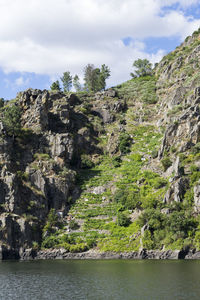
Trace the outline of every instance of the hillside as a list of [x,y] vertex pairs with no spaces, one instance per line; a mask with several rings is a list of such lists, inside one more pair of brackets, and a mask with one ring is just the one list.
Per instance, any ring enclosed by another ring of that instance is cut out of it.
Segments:
[[[15,100],[5,103],[1,109],[0,148],[0,239],[2,258],[23,258],[42,249],[62,249],[66,252],[72,253],[89,251],[119,253],[140,252],[145,250],[180,250],[186,253],[200,250],[200,110],[200,31],[197,31],[182,44],[169,54],[156,66],[153,76],[135,78],[103,92],[92,94],[81,92],[76,94],[28,89],[18,94]],[[21,108],[21,128],[16,135],[9,134],[3,119],[10,106]]]

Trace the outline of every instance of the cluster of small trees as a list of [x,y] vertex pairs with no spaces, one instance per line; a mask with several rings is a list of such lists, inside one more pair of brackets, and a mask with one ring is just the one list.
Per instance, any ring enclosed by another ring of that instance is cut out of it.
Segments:
[[[100,67],[102,68],[97,68],[92,64],[88,64],[84,69],[84,86],[81,85],[79,77],[77,74],[73,77],[70,73],[69,71],[64,72],[62,77],[60,78],[62,83],[64,92],[67,92],[71,90],[72,86],[74,87],[74,88],[77,92],[82,91],[95,92],[103,90],[105,90],[106,86],[106,81],[110,76],[110,69],[104,64]],[[61,88],[60,83],[57,79],[57,81],[53,82],[51,86],[51,90],[56,90],[61,91]]]
[[[69,71],[64,72],[62,77],[60,79],[62,83],[64,92],[67,92],[71,90],[73,86],[76,91],[77,92],[81,91],[94,92],[105,90],[106,86],[106,81],[110,76],[110,71],[109,67],[104,64],[100,68],[96,67],[92,64],[88,64],[84,69],[84,85],[81,85],[79,77],[77,74],[73,77]],[[136,59],[133,64],[134,69],[134,73],[130,73],[131,77],[135,78],[136,77],[151,76],[153,72],[152,68],[152,64],[146,59]],[[57,81],[53,82],[50,88],[53,90],[61,91],[61,87],[58,79]]]

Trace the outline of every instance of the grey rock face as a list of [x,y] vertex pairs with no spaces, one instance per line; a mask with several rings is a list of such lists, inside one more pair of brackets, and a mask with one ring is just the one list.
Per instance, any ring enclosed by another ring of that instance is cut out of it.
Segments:
[[194,210],[197,214],[198,213],[200,212],[200,183],[198,183],[198,184],[194,186]]
[[39,90],[28,89],[28,90],[18,95],[19,99],[19,103],[23,110],[22,126],[24,127],[33,129],[35,131],[43,130],[47,129],[48,125],[48,121],[49,95],[48,91],[43,91],[43,92]]
[[103,100],[103,99],[108,97],[113,98],[117,96],[116,91],[113,89],[108,89],[108,90],[101,92],[97,92],[95,95],[95,99],[98,100]]
[[74,151],[73,139],[69,133],[63,133],[61,134],[57,134],[48,136],[51,154],[54,157],[59,157],[64,159],[64,161],[69,162],[72,158]]
[[102,103],[101,100],[100,101],[96,101],[92,109],[92,112],[97,114],[98,115],[102,118],[104,123],[110,123],[114,121],[115,119],[114,113],[116,113],[123,112],[126,108],[126,104],[123,100],[111,101],[107,101]]
[[187,179],[181,178],[180,178],[172,182],[172,183],[170,187],[166,193],[163,200],[164,203],[170,203],[175,201],[176,202],[180,202],[182,201],[188,185],[188,183]]

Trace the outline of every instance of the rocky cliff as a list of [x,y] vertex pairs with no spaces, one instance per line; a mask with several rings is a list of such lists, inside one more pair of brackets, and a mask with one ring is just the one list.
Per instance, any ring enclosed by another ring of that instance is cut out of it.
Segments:
[[[2,258],[23,257],[27,250],[31,253],[35,251],[55,248],[64,249],[65,253],[83,252],[90,249],[102,252],[136,252],[143,249],[161,251],[175,250],[194,251],[200,249],[200,153],[200,67],[199,63],[200,53],[200,32],[197,31],[171,53],[163,58],[154,71],[154,75],[136,78],[103,92],[92,94],[81,92],[76,94],[28,89],[18,94],[15,100],[5,103],[1,109],[0,146],[0,236]],[[6,111],[13,106],[19,107],[21,131],[14,135],[9,134],[3,120]]]

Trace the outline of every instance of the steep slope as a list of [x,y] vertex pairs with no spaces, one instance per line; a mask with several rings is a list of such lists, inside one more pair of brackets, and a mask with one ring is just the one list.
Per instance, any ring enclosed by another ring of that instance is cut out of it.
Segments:
[[27,255],[27,248],[31,249],[29,254],[38,249],[61,248],[66,252],[80,252],[92,249],[96,251],[128,252],[143,250],[179,250],[200,249],[200,226],[199,222],[200,200],[200,130],[199,106],[200,100],[200,76],[199,67],[200,45],[200,32],[195,32],[192,37],[188,37],[184,43],[166,57],[156,66],[154,75],[132,79],[107,91],[94,94],[81,92],[76,95],[30,89],[17,95],[16,100],[5,104],[1,110],[2,120],[5,111],[14,104],[21,109],[21,132],[14,137],[9,136],[3,122],[1,126],[0,157],[1,161],[0,178],[1,193],[0,200],[0,237],[3,257],[23,257]]

